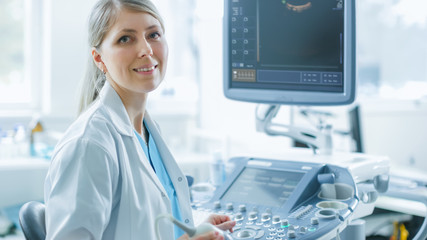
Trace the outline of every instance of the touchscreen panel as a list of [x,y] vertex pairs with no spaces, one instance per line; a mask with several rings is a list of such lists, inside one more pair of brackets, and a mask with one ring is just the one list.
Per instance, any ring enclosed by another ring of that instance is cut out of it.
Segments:
[[281,207],[287,201],[305,173],[299,172],[251,168],[245,168],[220,199],[229,202],[240,202],[243,200],[248,203],[273,207]]

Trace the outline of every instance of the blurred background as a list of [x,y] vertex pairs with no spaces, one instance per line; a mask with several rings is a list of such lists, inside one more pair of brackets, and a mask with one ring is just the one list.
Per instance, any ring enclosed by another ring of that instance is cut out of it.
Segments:
[[[95,0],[0,0],[0,208],[22,203],[35,196],[42,197],[42,183],[51,152],[57,140],[77,116],[79,84],[84,74],[90,51],[87,41],[87,18]],[[165,139],[185,173],[194,177],[196,183],[209,181],[210,163],[217,158],[228,159],[233,156],[260,155],[282,157],[285,150],[297,144],[288,138],[268,136],[255,130],[255,104],[228,100],[223,96],[222,47],[222,29],[223,1],[189,0],[153,0],[159,9],[166,23],[166,34],[170,51],[167,76],[160,87],[150,95],[148,110],[160,126]],[[352,105],[337,107],[313,107],[308,109],[330,113],[324,120],[332,124],[337,133],[334,137],[334,148],[339,151],[361,151],[369,154],[389,156],[393,165],[405,166],[427,172],[427,46],[427,2],[423,0],[357,0],[357,99]],[[315,129],[316,122],[302,114],[307,108],[283,106],[278,119],[284,123]]]

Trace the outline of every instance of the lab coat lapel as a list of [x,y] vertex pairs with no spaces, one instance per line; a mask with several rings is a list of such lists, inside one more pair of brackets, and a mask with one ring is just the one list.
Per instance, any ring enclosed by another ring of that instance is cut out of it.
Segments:
[[[180,178],[178,177],[183,177],[183,175],[175,161],[166,144],[161,136],[156,124],[155,123],[151,118],[147,112],[146,112],[144,117],[145,123],[146,123],[151,135],[153,138],[156,144],[157,149],[158,149],[161,156],[161,158],[169,175],[171,179],[175,186],[175,178],[176,179]],[[177,186],[174,188],[177,189]]]
[[161,192],[167,196],[166,192],[164,188],[153,169],[142,148],[134,132],[133,127],[130,120],[126,110],[120,97],[108,82],[106,82],[100,94],[100,99],[102,103],[107,110],[116,129],[122,134],[131,137],[134,146],[137,151],[137,156],[128,160],[133,161],[136,159],[140,159],[146,172],[150,177]]
[[145,170],[150,177],[151,178],[162,193],[167,196],[167,194],[164,188],[159,179],[154,171],[141,146],[139,141],[136,136],[133,136],[132,139],[135,146],[137,150],[139,160],[140,158]]
[[145,112],[144,119],[146,124],[150,131],[150,133],[154,140],[161,156],[164,165],[170,177],[175,189],[178,198],[179,206],[185,218],[189,219],[192,223],[192,215],[184,211],[188,209],[190,201],[190,196],[187,179],[180,169],[174,158],[168,148],[166,144],[161,136],[156,124],[155,123],[147,112]]

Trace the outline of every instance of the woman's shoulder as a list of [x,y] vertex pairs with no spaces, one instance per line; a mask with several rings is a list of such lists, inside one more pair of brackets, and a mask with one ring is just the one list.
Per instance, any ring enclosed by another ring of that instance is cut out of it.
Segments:
[[106,147],[107,149],[111,146],[114,146],[117,139],[120,136],[115,127],[114,124],[109,117],[107,112],[102,106],[98,106],[90,109],[81,114],[70,126],[66,131],[62,138],[58,144],[58,148],[65,144],[80,141],[84,139],[102,147]]

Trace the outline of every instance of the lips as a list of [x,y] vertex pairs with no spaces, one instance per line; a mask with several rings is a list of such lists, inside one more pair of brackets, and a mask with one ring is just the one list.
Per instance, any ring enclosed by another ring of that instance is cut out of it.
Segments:
[[157,68],[158,65],[144,65],[146,66],[137,67],[139,68],[134,68],[133,70],[137,72],[150,72]]

